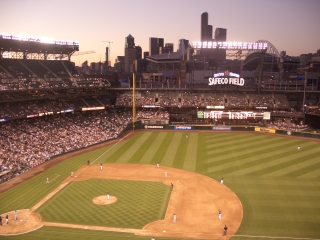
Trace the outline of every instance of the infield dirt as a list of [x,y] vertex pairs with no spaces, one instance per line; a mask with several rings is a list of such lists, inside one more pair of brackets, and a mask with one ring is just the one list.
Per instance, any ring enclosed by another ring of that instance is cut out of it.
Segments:
[[[94,164],[90,166],[84,166],[76,171],[73,177],[69,177],[65,179],[61,186],[53,192],[57,192],[63,188],[68,182],[75,181],[82,181],[93,178],[150,181],[161,182],[171,187],[172,182],[173,188],[164,219],[149,223],[141,229],[129,229],[78,225],[35,221],[35,227],[32,225],[30,229],[22,229],[20,223],[8,226],[5,233],[0,228],[0,234],[5,234],[10,233],[16,234],[34,230],[40,225],[65,227],[72,228],[84,228],[94,230],[111,231],[128,232],[140,235],[183,238],[206,239],[228,239],[236,232],[241,223],[243,215],[243,211],[241,203],[237,196],[227,187],[208,177],[196,173],[178,169],[160,166],[159,168],[151,165],[131,164],[104,164],[103,170],[100,170],[100,165]],[[224,224],[229,228],[227,237],[222,236]],[[36,209],[49,199],[48,196],[36,204]],[[218,211],[220,208],[222,212],[222,220],[218,220]],[[173,224],[173,214],[177,215],[177,222]],[[169,174],[166,178],[164,175],[165,171]],[[34,222],[30,218],[28,222]],[[51,192],[50,197],[54,196]]]

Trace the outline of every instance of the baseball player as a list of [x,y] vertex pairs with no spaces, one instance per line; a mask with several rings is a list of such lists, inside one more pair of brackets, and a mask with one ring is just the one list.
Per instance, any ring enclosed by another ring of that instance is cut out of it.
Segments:
[[111,193],[107,192],[107,199],[110,200],[110,194]]
[[165,177],[169,176],[168,175],[167,171],[165,171],[164,174]]
[[300,150],[300,146],[298,146],[298,150]]
[[221,220],[222,218],[222,214],[220,208],[218,211],[218,219]]
[[47,176],[46,183],[47,184],[49,184],[49,178]]
[[0,226],[2,226],[2,216],[0,214]]
[[9,218],[7,214],[6,217],[6,224],[9,224]]
[[101,162],[100,166],[100,170],[102,170],[103,166]]
[[177,219],[176,214],[174,214],[173,217],[173,223],[176,223]]
[[225,225],[223,233],[223,236],[226,236],[227,234],[228,227]]
[[14,219],[15,221],[18,220],[18,213],[15,209],[14,214]]
[[160,166],[159,162],[157,162],[157,168],[161,167]]
[[223,181],[223,176],[220,181],[220,184],[223,184],[224,180]]

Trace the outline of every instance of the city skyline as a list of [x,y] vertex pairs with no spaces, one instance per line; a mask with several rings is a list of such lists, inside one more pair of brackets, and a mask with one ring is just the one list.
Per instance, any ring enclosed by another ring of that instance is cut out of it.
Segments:
[[262,39],[271,42],[279,51],[286,51],[288,55],[295,56],[305,53],[315,53],[319,48],[320,31],[319,27],[320,17],[318,13],[320,6],[320,1],[314,0],[241,0],[211,1],[201,0],[188,2],[180,0],[171,1],[165,0],[159,3],[154,1],[137,0],[132,5],[130,1],[122,0],[111,2],[100,0],[93,0],[89,2],[84,2],[71,0],[67,1],[58,0],[54,2],[50,1],[31,0],[27,1],[13,0],[1,0],[0,5],[2,12],[0,19],[3,24],[0,29],[0,34],[23,35],[48,39],[78,41],[80,45],[80,52],[93,50],[95,53],[84,55],[75,56],[70,59],[78,65],[85,61],[94,62],[105,61],[105,52],[110,42],[110,58],[112,67],[117,56],[124,56],[125,39],[129,34],[134,37],[136,46],[141,46],[143,52],[149,51],[149,37],[164,38],[164,43],[173,43],[175,52],[178,47],[178,40],[182,38],[192,41],[200,41],[201,25],[201,13],[208,12],[208,24],[214,28],[227,28],[227,41],[255,42]]

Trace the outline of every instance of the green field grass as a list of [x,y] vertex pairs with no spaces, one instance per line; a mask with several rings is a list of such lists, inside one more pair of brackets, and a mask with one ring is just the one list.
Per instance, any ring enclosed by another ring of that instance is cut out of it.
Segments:
[[[244,216],[243,221],[237,233],[232,239],[267,239],[271,237],[280,239],[286,237],[293,239],[303,238],[320,239],[320,142],[272,135],[263,135],[251,133],[222,133],[216,132],[208,133],[188,132],[189,138],[185,138],[185,132],[148,132],[138,133],[128,140],[69,159],[14,188],[0,195],[0,212],[4,213],[16,209],[25,209],[31,207],[58,186],[70,173],[86,163],[88,159],[96,164],[103,163],[125,163],[154,164],[158,162],[162,165],[196,172],[218,180],[223,176],[226,185],[238,195],[244,207]],[[146,237],[139,237],[129,234],[56,228],[52,227],[44,227],[34,232],[16,237],[3,237],[10,239],[51,239],[48,232],[57,232],[56,239],[150,239]],[[59,176],[47,186],[44,181],[48,175],[52,178]],[[47,216],[43,213],[46,219],[58,219],[53,212]],[[38,211],[49,211],[51,202],[48,202],[49,206],[45,205]],[[77,185],[72,185],[65,190],[70,190]],[[297,150],[297,145],[301,145],[301,150]],[[69,222],[69,218],[60,221]],[[136,225],[141,227],[142,222]]]
[[[85,181],[77,182],[73,182],[68,185],[43,205],[36,211],[43,217],[43,221],[68,223],[101,226],[132,228],[140,229],[147,224],[154,221],[164,219],[166,206],[164,208],[162,202],[167,203],[170,196],[171,188],[159,182],[149,182],[131,181],[113,180],[91,179]],[[97,205],[92,202],[92,199],[98,196],[106,195],[107,190],[112,195],[116,196],[119,200],[113,204],[109,205]]]

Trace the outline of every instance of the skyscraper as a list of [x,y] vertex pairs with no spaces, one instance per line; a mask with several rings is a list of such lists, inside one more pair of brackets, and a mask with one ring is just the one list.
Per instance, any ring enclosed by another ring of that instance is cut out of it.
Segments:
[[[221,28],[216,28],[215,33],[215,41],[220,42],[226,42],[227,38],[227,29]],[[226,58],[226,49],[217,49],[216,52],[216,58],[218,62],[222,63]]]
[[201,14],[201,41],[204,42],[202,41],[207,41],[207,34],[208,26],[207,28],[208,24],[208,14],[209,13],[205,12]]
[[125,48],[124,65],[124,71],[127,72],[132,72],[133,70],[133,66],[134,60],[136,60],[137,53],[135,48],[134,37],[129,34],[125,39]]
[[163,47],[164,45],[164,39],[162,38],[158,38],[150,37],[149,40],[149,52],[150,56],[159,54],[159,47]]
[[129,34],[125,39],[125,48],[131,48],[135,47],[134,39],[135,38],[130,35],[132,34]]
[[223,28],[216,28],[215,31],[215,38],[214,36],[215,41],[221,42],[225,42],[227,37],[227,29]]

